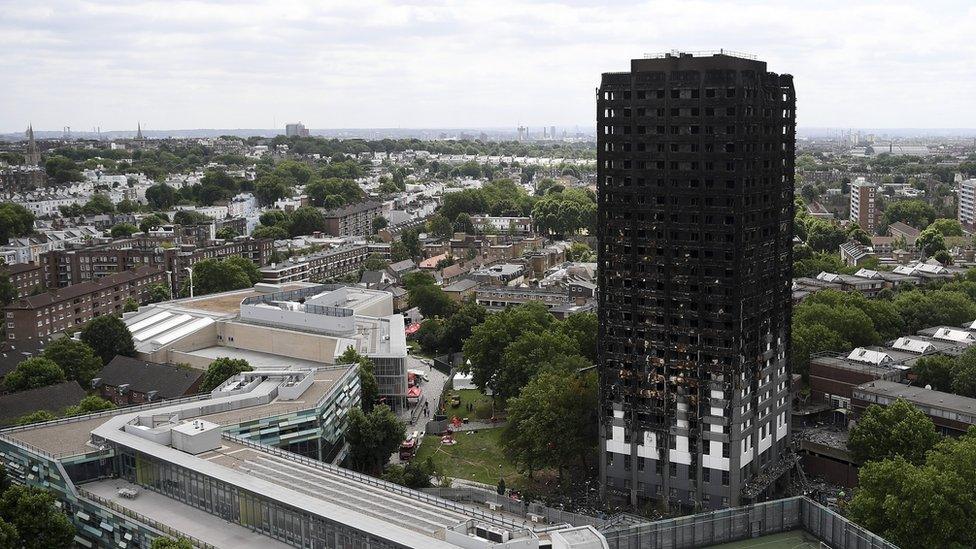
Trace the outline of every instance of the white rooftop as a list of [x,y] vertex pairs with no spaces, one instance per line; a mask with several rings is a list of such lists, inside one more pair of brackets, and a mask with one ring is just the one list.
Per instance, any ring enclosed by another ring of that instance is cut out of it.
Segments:
[[851,351],[847,358],[854,361],[876,365],[881,365],[890,363],[894,361],[892,357],[886,353],[866,349],[862,347],[858,347]]
[[971,342],[975,339],[972,333],[964,330],[947,328],[943,327],[936,330],[932,337],[943,340],[958,342]]
[[929,352],[935,349],[934,345],[929,342],[923,340],[913,339],[909,337],[901,337],[896,340],[892,346],[894,348],[920,354]]

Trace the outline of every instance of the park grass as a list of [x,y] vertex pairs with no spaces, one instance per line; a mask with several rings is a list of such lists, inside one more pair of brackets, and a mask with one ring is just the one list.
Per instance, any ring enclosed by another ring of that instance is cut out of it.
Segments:
[[[477,420],[489,420],[492,415],[492,399],[486,396],[476,389],[464,389],[455,391],[460,397],[461,405],[456,408],[451,407],[449,396],[445,396],[445,413],[449,418],[455,416],[462,417],[466,417]],[[473,411],[468,411],[467,404],[473,404]]]
[[523,476],[517,472],[515,465],[505,457],[500,439],[503,429],[495,428],[476,431],[463,431],[455,433],[456,444],[451,446],[441,445],[439,436],[433,435],[425,436],[416,458],[418,462],[431,458],[440,474],[453,478],[469,480],[493,486],[497,485],[500,476],[504,478],[508,486],[515,486],[521,484]]

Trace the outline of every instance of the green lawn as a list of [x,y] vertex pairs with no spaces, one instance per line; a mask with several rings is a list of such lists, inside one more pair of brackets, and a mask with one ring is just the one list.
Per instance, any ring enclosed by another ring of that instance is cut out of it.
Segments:
[[425,437],[416,459],[421,461],[431,457],[439,470],[448,477],[465,479],[496,486],[500,475],[504,477],[508,486],[514,486],[521,483],[522,476],[516,472],[515,466],[505,458],[500,442],[502,428],[481,430],[476,432],[464,431],[455,433],[456,444],[451,446],[441,445],[439,436],[431,435]]
[[[465,389],[463,390],[453,391],[459,394],[461,400],[461,404],[458,408],[451,407],[449,396],[445,398],[446,414],[450,417],[455,416],[481,420],[486,420],[490,419],[492,412],[491,398],[484,395],[476,389]],[[473,411],[468,411],[467,405],[472,403],[474,407]]]

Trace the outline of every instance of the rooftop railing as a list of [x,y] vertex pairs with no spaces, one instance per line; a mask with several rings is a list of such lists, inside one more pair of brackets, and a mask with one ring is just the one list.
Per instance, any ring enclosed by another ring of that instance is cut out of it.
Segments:
[[353,481],[380,488],[401,495],[462,514],[469,517],[500,525],[515,531],[526,530],[525,526],[501,515],[462,505],[443,498],[437,497],[363,474],[329,464],[274,447],[225,433],[222,438],[235,442],[244,446],[313,468],[321,470],[326,473],[337,475]]
[[142,524],[152,530],[156,530],[161,535],[165,535],[177,539],[187,539],[195,548],[204,549],[217,549],[217,547],[157,521],[121,505],[113,501],[90,492],[79,487],[78,492],[79,497],[104,507],[127,518],[134,520]]
[[[242,306],[249,305],[269,304],[280,301],[299,301],[309,297],[343,288],[348,286],[337,284],[322,284],[314,286],[266,294],[246,298],[241,302]],[[305,304],[303,309],[306,313],[337,317],[346,317],[353,316],[353,310],[345,307],[335,307],[310,304]]]
[[667,52],[644,53],[644,59],[659,59],[671,57],[678,57],[685,55],[696,57],[706,57],[718,55],[722,55],[750,60],[758,60],[758,56],[751,54],[725,49],[720,49],[716,50],[705,50],[691,51],[671,50]]

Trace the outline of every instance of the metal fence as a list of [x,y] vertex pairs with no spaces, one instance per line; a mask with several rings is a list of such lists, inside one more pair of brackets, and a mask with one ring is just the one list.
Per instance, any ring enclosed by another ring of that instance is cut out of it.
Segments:
[[607,528],[603,532],[611,549],[688,549],[749,539],[794,530],[802,530],[837,549],[897,549],[897,547],[811,500],[802,496],[784,499],[636,525]]
[[453,501],[435,496],[337,466],[306,457],[295,453],[259,443],[246,439],[223,433],[223,438],[251,448],[314,468],[358,482],[379,488],[420,501],[469,516],[473,518],[515,529],[523,526],[500,514],[482,510],[474,507],[460,505]]
[[112,511],[142,524],[146,526],[150,529],[158,531],[159,534],[178,539],[182,538],[188,540],[194,547],[202,549],[217,549],[217,547],[198,539],[132,510],[120,505],[113,501],[97,495],[78,487],[79,497],[90,501]]
[[533,522],[533,516],[541,524],[535,529],[544,528],[546,524],[553,525],[569,524],[575,526],[591,525],[597,528],[603,527],[606,521],[597,517],[583,515],[549,507],[538,503],[528,503],[498,494],[494,492],[473,487],[463,487],[453,488],[435,487],[422,490],[425,492],[446,499],[459,502],[470,502],[480,505],[493,505],[508,513],[525,518],[527,527]]

